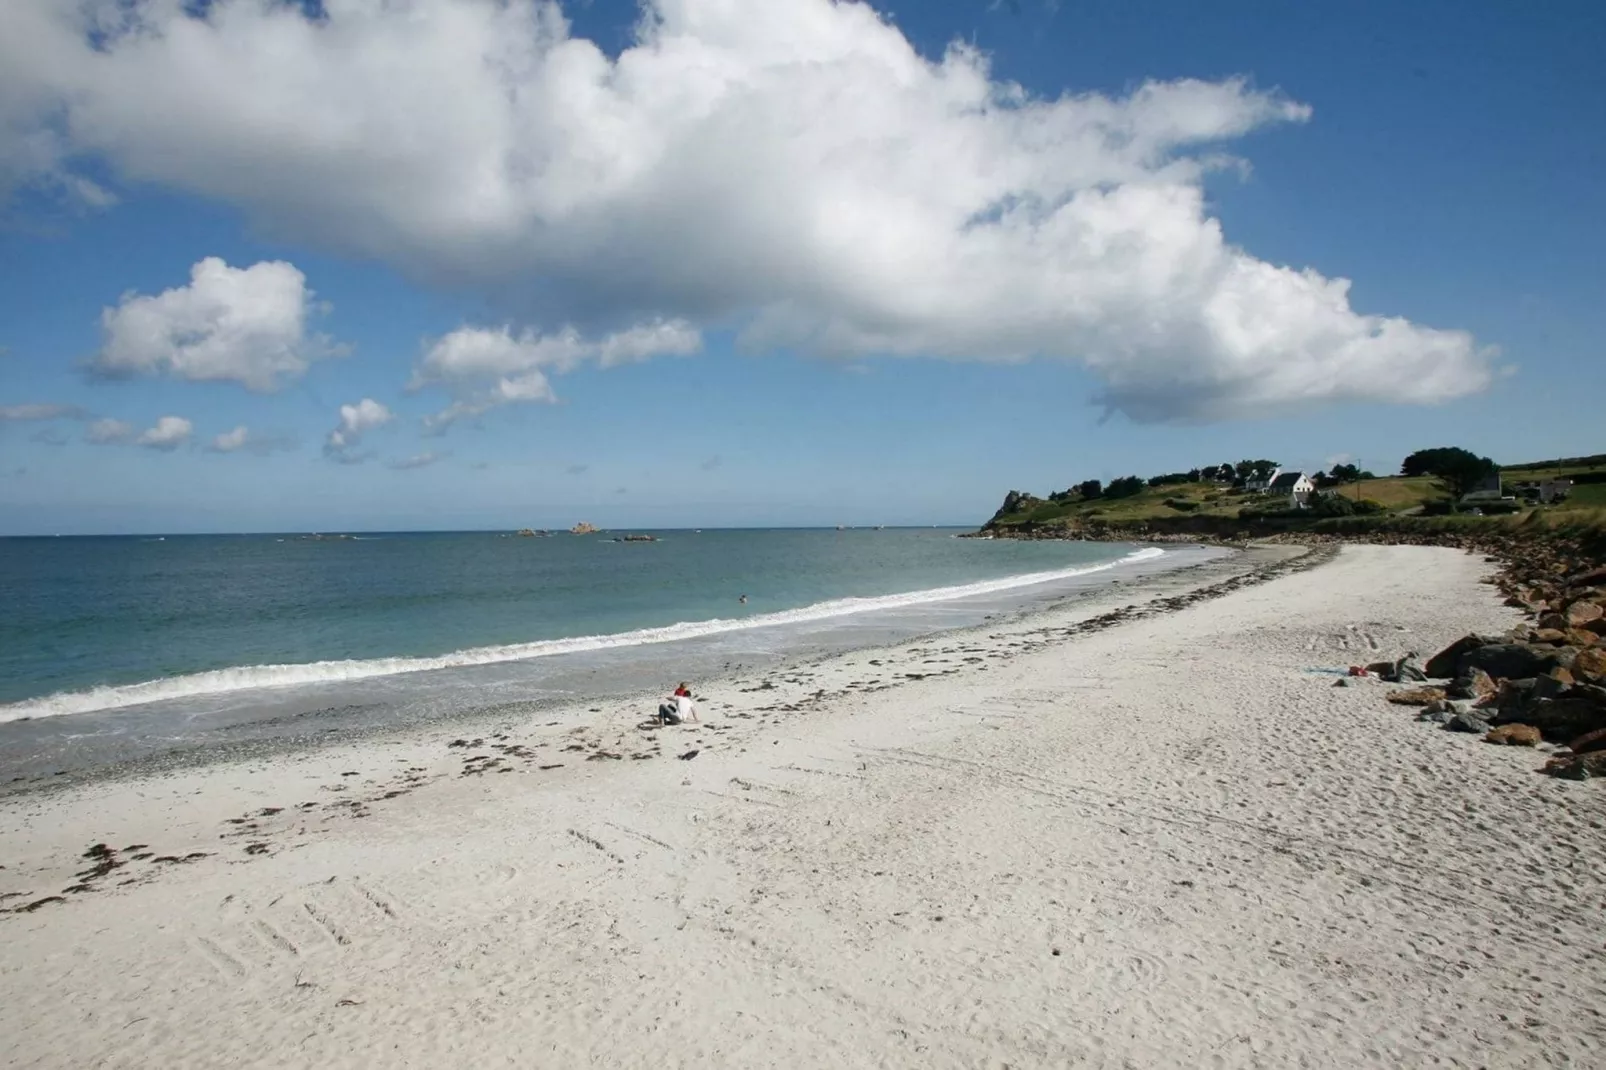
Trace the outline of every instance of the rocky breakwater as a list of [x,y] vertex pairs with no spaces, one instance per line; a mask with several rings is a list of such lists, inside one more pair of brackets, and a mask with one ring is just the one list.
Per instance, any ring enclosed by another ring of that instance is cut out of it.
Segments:
[[1495,580],[1507,593],[1507,604],[1527,611],[1531,619],[1502,635],[1467,635],[1420,664],[1414,656],[1352,669],[1352,674],[1407,685],[1387,695],[1392,703],[1420,707],[1418,718],[1449,730],[1481,734],[1490,743],[1531,746],[1547,743],[1559,745],[1543,768],[1548,774],[1574,779],[1606,776],[1606,567],[1598,565],[1569,572],[1566,565],[1580,563],[1543,549],[1508,561],[1506,570]]

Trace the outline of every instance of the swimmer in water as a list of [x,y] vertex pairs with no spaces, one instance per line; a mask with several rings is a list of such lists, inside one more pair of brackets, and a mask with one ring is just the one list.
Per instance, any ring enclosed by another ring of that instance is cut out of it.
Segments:
[[744,594],[739,595],[739,604],[747,604],[749,598]]

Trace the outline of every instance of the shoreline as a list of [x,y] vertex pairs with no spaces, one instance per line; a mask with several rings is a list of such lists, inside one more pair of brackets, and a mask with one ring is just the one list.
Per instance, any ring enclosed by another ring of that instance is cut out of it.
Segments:
[[1594,1060],[1606,1049],[1606,975],[1591,930],[1606,888],[1595,866],[1606,832],[1567,806],[1591,787],[1536,775],[1531,754],[1431,731],[1385,701],[1382,683],[1332,687],[1332,668],[1407,645],[1429,651],[1470,630],[1495,630],[1519,617],[1486,583],[1491,566],[1459,551],[1405,547],[1265,548],[1008,621],[735,677],[704,689],[705,725],[644,730],[639,706],[606,704],[569,718],[539,713],[0,798],[0,923],[14,952],[0,971],[18,1061],[203,1066],[243,1050],[258,1065],[966,1065],[1263,1065]]
[[[465,709],[398,725],[383,722],[366,725],[319,727],[319,715],[333,711],[318,709],[240,724],[243,730],[304,721],[309,730],[245,739],[222,738],[229,729],[212,729],[217,738],[90,766],[9,778],[0,784],[0,796],[61,789],[108,780],[119,780],[214,764],[262,759],[369,740],[408,736],[458,725],[492,724],[523,715],[572,716],[582,708],[633,702],[648,710],[657,703],[657,690],[603,687],[598,691],[500,703]],[[1117,571],[1100,582],[1071,590],[1047,602],[1001,612],[980,623],[916,633],[908,637],[817,654],[785,655],[763,671],[772,674],[860,653],[891,651],[913,643],[984,628],[991,629],[1109,597],[1117,587],[1154,581],[1166,576],[1190,577],[1215,566],[1232,569],[1243,548],[1232,557],[1176,565],[1132,577]],[[737,686],[736,673],[721,672],[703,681],[702,688]],[[14,722],[65,729],[74,715]]]

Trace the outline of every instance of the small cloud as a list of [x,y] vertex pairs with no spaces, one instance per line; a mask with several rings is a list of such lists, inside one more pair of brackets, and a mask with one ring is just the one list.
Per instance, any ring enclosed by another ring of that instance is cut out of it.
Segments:
[[360,463],[361,458],[350,456],[366,431],[385,425],[394,419],[394,414],[384,405],[370,398],[363,398],[358,403],[342,405],[340,409],[340,424],[328,434],[324,449],[325,457],[345,463]]
[[163,452],[171,452],[188,441],[193,431],[193,425],[188,419],[174,416],[162,416],[153,427],[141,431],[128,422],[109,418],[97,420],[90,424],[86,432],[86,442],[103,445],[134,445]]
[[56,427],[47,427],[30,436],[30,441],[52,446],[62,446],[67,444],[68,438],[66,434]]
[[481,471],[489,469],[491,466],[488,462],[482,461],[472,463],[471,467],[472,469]]
[[628,489],[622,486],[614,489],[614,494],[619,495],[625,495]]
[[1355,459],[1353,454],[1346,452],[1342,452],[1326,457],[1324,463],[1326,468],[1330,469],[1337,465],[1352,463]]
[[699,467],[703,471],[712,471],[719,468],[722,464],[722,459],[719,455],[715,455],[702,462]]
[[388,467],[397,470],[410,470],[423,468],[435,464],[447,455],[429,451],[410,457],[390,462]]
[[0,406],[0,422],[49,421],[63,419],[81,420],[87,417],[87,413],[77,406],[54,404],[30,403],[6,406]]
[[131,441],[137,432],[134,426],[124,421],[104,417],[91,423],[86,431],[86,441],[95,444],[121,444]]
[[567,475],[576,476],[586,473],[589,469],[589,465],[581,463],[571,464],[566,470]]
[[863,363],[850,363],[842,366],[842,370],[846,373],[858,375],[867,375],[871,373],[872,369],[870,365]]
[[248,452],[259,456],[263,456],[276,451],[294,449],[295,441],[287,436],[254,434],[244,425],[239,425],[230,431],[217,435],[206,448],[211,452],[225,453]]
[[193,431],[193,426],[190,420],[180,417],[164,416],[159,418],[155,426],[141,433],[134,441],[135,445],[164,452],[171,452],[188,441]]

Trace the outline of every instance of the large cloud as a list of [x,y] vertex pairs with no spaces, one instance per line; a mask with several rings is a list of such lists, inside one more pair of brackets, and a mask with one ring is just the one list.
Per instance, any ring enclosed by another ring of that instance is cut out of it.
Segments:
[[281,378],[299,378],[312,361],[339,351],[322,336],[306,334],[306,322],[314,308],[304,275],[293,265],[282,261],[262,262],[240,270],[213,256],[193,265],[190,284],[153,296],[125,295],[117,307],[102,312],[104,344],[92,367],[109,376],[168,374],[188,380],[237,381],[253,391],[277,390]]
[[523,402],[552,402],[556,400],[547,372],[565,372],[586,361],[595,361],[604,367],[666,355],[686,355],[698,351],[702,343],[700,332],[683,322],[661,322],[617,332],[597,340],[586,340],[573,327],[546,337],[529,330],[516,334],[507,326],[498,329],[466,327],[451,332],[428,347],[414,373],[410,387],[443,386],[456,398],[447,408],[425,419],[426,429],[440,431],[461,419],[474,417],[501,405]]
[[1107,384],[1106,402],[1144,420],[1223,417],[1294,401],[1358,397],[1428,403],[1482,389],[1489,375],[1471,336],[1353,311],[1346,281],[1259,261],[1229,244],[1205,210],[1201,182],[1224,142],[1266,125],[1306,120],[1308,108],[1240,81],[1149,83],[1122,97],[1088,94],[1038,100],[993,77],[985,57],[958,45],[931,62],[865,5],[821,0],[650,0],[633,45],[614,58],[571,34],[557,7],[537,0],[325,0],[314,18],[301,5],[254,0],[8,0],[0,8],[0,90],[12,89],[8,136],[52,135],[46,166],[58,177],[72,153],[100,155],[120,174],[244,205],[262,224],[360,256],[380,258],[424,280],[476,288],[508,311],[598,334],[656,320],[740,328],[746,345],[846,356],[892,354],[999,360],[1051,356],[1083,362]]

